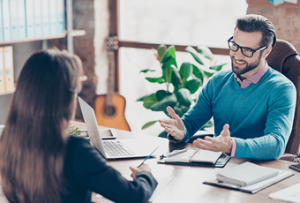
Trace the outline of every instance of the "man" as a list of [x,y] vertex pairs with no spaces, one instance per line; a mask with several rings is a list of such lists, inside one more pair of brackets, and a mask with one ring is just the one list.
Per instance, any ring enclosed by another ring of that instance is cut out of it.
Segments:
[[194,146],[202,149],[214,151],[221,151],[230,155],[233,157],[255,159],[273,159],[280,158],[284,152],[292,127],[294,115],[296,99],[296,91],[294,85],[285,76],[269,67],[265,59],[271,51],[276,42],[276,36],[274,28],[271,22],[263,16],[255,15],[245,15],[247,16],[237,19],[233,37],[228,40],[228,44],[232,63],[232,70],[228,71],[222,71],[214,75],[202,90],[195,106],[180,119],[175,113],[171,107],[166,108],[168,112],[172,117],[172,119],[159,121],[161,125],[169,134],[169,138],[171,142],[185,142],[208,121],[213,117],[215,126],[215,137],[205,137],[204,140],[198,139],[193,142]]

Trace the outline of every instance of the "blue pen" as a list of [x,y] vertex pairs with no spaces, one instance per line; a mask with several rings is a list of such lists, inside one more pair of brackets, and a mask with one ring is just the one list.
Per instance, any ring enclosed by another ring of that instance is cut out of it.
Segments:
[[155,151],[152,151],[150,155],[146,157],[143,161],[137,168],[138,168],[148,159],[149,159],[156,150],[158,147],[157,147],[153,150]]

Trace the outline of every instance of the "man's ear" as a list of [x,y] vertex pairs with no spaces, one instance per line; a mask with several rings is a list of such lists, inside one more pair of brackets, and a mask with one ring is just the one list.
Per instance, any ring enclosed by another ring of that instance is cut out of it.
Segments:
[[270,46],[272,45],[268,46],[268,48],[264,50],[263,54],[263,58],[265,58],[270,54],[272,50],[272,46]]

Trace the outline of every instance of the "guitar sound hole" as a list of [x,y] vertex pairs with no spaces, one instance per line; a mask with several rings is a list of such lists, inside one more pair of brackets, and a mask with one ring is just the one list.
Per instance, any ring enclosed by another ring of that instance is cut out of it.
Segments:
[[115,108],[112,106],[106,106],[104,110],[105,114],[108,116],[113,116],[115,113]]

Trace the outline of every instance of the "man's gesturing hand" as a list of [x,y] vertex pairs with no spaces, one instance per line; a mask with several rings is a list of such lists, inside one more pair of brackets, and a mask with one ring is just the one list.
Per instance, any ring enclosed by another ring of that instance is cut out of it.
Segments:
[[173,119],[163,120],[159,120],[160,125],[164,128],[166,132],[170,133],[175,139],[179,141],[183,139],[184,137],[184,124],[180,117],[176,114],[172,108],[168,106],[167,109],[167,110],[169,114],[172,118]]
[[230,136],[229,125],[227,124],[226,123],[223,127],[223,129],[219,136],[215,137],[210,137],[206,136],[203,141],[203,139],[198,139],[193,142],[193,145],[198,148],[205,150],[207,150],[219,152],[219,151],[230,154],[231,153],[232,145],[232,140]]

